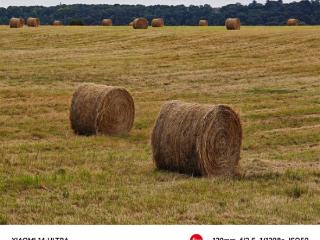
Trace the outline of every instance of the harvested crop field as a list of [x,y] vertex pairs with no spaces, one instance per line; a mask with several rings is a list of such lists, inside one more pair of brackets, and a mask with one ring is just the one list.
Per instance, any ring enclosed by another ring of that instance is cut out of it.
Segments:
[[[170,27],[135,30],[130,27],[47,27],[11,29],[7,26],[0,26],[0,223],[6,224],[267,224],[320,223],[320,27],[241,27],[241,31],[228,31],[223,27]],[[150,135],[161,106],[168,100],[178,100],[203,104],[228,104],[240,115],[243,131],[240,176],[233,178],[220,177],[212,178],[195,178],[178,173],[156,170],[152,158]],[[133,128],[127,136],[79,136],[74,134],[69,124],[69,112],[72,95],[76,88],[83,82],[125,87],[134,98],[136,115]]]

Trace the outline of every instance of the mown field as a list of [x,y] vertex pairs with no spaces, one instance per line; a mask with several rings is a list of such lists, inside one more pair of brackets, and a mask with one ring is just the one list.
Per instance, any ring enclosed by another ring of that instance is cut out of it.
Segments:
[[[128,27],[43,27],[36,29],[10,29],[6,26],[0,26],[0,223],[5,224],[295,224],[320,224],[320,27],[244,27],[239,31],[227,31],[222,27],[166,27],[161,29],[135,30]],[[241,161],[241,176],[234,178],[195,178],[180,174],[156,170],[153,163],[149,138],[154,122],[162,104],[174,98],[190,102],[231,105],[241,116],[244,133]],[[69,108],[73,90],[82,82],[89,82],[126,87],[134,96],[136,107],[136,118],[133,131],[127,136],[115,137],[100,136],[86,137],[74,135],[69,124]]]

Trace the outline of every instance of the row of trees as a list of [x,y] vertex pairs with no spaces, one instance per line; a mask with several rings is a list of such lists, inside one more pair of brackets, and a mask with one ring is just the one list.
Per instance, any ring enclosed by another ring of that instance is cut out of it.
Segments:
[[100,24],[102,18],[112,18],[115,25],[126,25],[136,17],[145,17],[149,20],[156,17],[163,17],[167,25],[197,25],[200,19],[207,19],[210,25],[223,25],[226,18],[231,17],[239,17],[244,25],[281,25],[285,24],[288,18],[297,18],[303,23],[313,25],[320,24],[320,0],[304,0],[299,2],[287,3],[283,3],[282,0],[272,1],[268,0],[265,4],[258,3],[254,0],[251,4],[245,6],[240,4],[233,4],[225,6],[221,8],[213,8],[209,5],[197,6],[188,6],[180,5],[176,6],[158,5],[153,6],[135,5],[85,5],[81,4],[71,5],[62,5],[51,7],[43,7],[39,6],[27,7],[16,7],[0,8],[0,24],[7,24],[11,17],[22,17],[26,18],[30,16],[40,18],[42,24],[50,24],[55,20],[61,20],[66,24],[77,21],[81,21],[87,25],[95,25]]

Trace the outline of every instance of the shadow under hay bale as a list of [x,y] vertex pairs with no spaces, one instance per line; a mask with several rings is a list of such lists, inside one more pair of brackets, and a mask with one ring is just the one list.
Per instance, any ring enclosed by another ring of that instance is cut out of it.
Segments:
[[153,153],[153,158],[157,168],[167,170],[176,171],[196,176],[234,175],[238,173],[240,157],[240,151],[242,139],[242,129],[239,117],[230,107],[223,105],[203,105],[178,101],[172,101],[165,104],[162,108],[156,121],[151,137],[151,142]]
[[135,115],[135,110],[133,98],[131,96],[128,91],[123,88],[102,85],[90,84],[82,84],[74,93],[73,95],[70,112],[70,120],[72,128],[76,134],[85,135],[103,134],[106,135],[116,135],[127,134],[132,128]]
[[156,18],[154,19],[153,19],[151,23],[152,27],[164,27],[164,22],[163,18]]
[[287,24],[287,26],[298,26],[299,25],[299,21],[300,20],[296,19],[291,18],[293,19],[288,19]]
[[20,28],[24,26],[24,20],[20,18],[11,18],[9,22],[10,29],[11,28]]
[[240,30],[241,23],[239,18],[228,18],[227,20],[226,18],[225,25],[227,30]]
[[208,26],[209,25],[207,20],[200,20],[199,22],[199,26]]
[[38,27],[40,26],[40,22],[39,18],[33,18],[29,17],[27,20],[27,26],[30,27]]
[[113,23],[112,19],[103,19],[101,25],[104,26],[112,26],[113,24]]
[[144,18],[136,18],[133,22],[133,28],[136,29],[147,29],[149,24],[148,25],[148,20]]

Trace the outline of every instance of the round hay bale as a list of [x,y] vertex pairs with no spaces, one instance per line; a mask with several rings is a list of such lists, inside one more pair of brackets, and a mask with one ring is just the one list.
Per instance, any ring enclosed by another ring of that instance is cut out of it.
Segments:
[[56,20],[51,24],[54,26],[63,26],[63,25],[62,21]]
[[200,20],[199,22],[199,26],[208,26],[209,25],[207,20]]
[[30,27],[38,27],[40,26],[40,22],[39,18],[33,18],[29,17],[27,20],[27,26]]
[[128,91],[123,88],[102,85],[88,84],[83,84],[74,92],[71,105],[70,114],[71,127],[76,134],[85,135],[101,134],[108,135],[114,135],[127,134],[131,129],[133,125],[135,113],[134,101]]
[[164,22],[163,18],[156,18],[154,19],[153,19],[151,23],[152,27],[164,27]]
[[239,18],[228,18],[227,20],[226,18],[225,25],[227,30],[240,30],[241,23]]
[[25,25],[25,19],[23,18],[18,18],[20,19],[20,23],[22,27]]
[[148,28],[148,24],[149,24],[147,19],[143,18],[136,18],[133,22],[133,28],[136,29],[146,29]]
[[130,21],[129,26],[133,26],[133,22],[131,22]]
[[242,129],[239,117],[230,107],[223,105],[203,105],[176,101],[172,101],[163,105],[156,122],[151,137],[151,142],[153,153],[153,157],[155,164],[158,169],[170,170],[197,176],[233,175],[238,173],[240,157],[240,151],[242,139]]
[[292,19],[288,19],[287,24],[289,26],[298,26],[299,24],[299,20],[297,19],[290,18]]
[[113,24],[113,23],[112,19],[103,19],[102,22],[102,26],[112,26]]
[[22,23],[20,18],[11,18],[9,22],[10,29],[11,28],[19,28],[23,27]]

